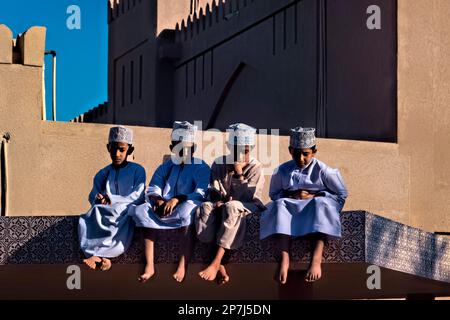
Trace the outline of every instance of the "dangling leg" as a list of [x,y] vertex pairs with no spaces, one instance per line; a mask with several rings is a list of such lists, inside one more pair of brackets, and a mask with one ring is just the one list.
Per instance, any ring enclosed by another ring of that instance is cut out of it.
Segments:
[[281,234],[279,235],[278,236],[278,244],[280,256],[279,270],[278,275],[278,279],[277,279],[280,284],[285,284],[287,281],[290,259],[289,254],[290,256],[291,237],[287,235],[283,235]]
[[313,282],[319,280],[322,274],[321,267],[323,252],[325,241],[325,237],[321,234],[316,234],[312,243],[313,249],[313,253],[312,253],[310,265],[305,277],[305,281],[309,282]]
[[205,269],[199,272],[199,275],[202,279],[210,281],[216,280],[215,279],[220,269],[222,259],[225,253],[225,249],[220,246],[219,245],[215,256],[213,260],[209,266]]
[[83,260],[83,263],[93,270],[97,269],[97,265],[101,263],[103,259],[97,256],[93,256],[89,258]]
[[153,229],[145,228],[143,229],[144,241],[144,250],[146,262],[145,266],[144,271],[138,278],[139,282],[143,283],[149,280],[153,276],[155,272],[154,267],[154,250],[155,232]]
[[228,283],[230,280],[230,278],[225,267],[230,259],[231,255],[231,250],[226,250],[224,257],[223,256],[222,261],[219,270],[219,277],[217,278],[217,282],[219,285],[223,285]]
[[177,282],[181,282],[184,280],[187,266],[189,262],[193,252],[195,238],[194,237],[193,226],[191,225],[186,227],[181,228],[180,233],[181,252],[179,263],[176,271],[173,275],[173,277]]
[[110,259],[106,258],[101,258],[101,268],[100,266],[101,271],[107,271],[111,269],[112,265],[112,263]]
[[219,280],[219,284],[223,284],[229,281],[230,278],[227,273],[223,261],[224,256],[231,248],[235,249],[241,246],[245,237],[245,225],[246,227],[245,209],[241,201],[228,201],[222,208],[221,215],[222,221],[217,235],[218,241],[218,248],[215,256],[211,264],[205,269],[200,272],[199,275],[203,280],[213,281],[217,276],[218,271],[221,277]]

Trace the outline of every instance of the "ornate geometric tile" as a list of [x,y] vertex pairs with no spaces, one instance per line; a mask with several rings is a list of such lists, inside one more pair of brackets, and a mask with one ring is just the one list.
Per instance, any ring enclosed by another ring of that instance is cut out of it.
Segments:
[[[334,263],[365,262],[387,268],[441,281],[450,282],[450,239],[429,233],[362,211],[350,211],[341,213],[342,231],[342,238],[328,241],[324,251],[324,263]],[[78,216],[68,217],[0,217],[0,265],[11,264],[56,264],[79,263],[84,258],[79,248],[77,232],[78,224]],[[244,246],[239,250],[232,252],[229,258],[229,263],[260,263],[276,261],[276,244],[273,240],[259,241],[259,214],[248,215],[246,238]],[[180,247],[178,230],[159,232],[155,248],[155,263],[177,263]],[[137,228],[131,248],[123,255],[115,259],[113,263],[126,264],[143,263],[143,243],[140,232]],[[292,261],[307,262],[310,256],[310,245],[308,240],[299,238],[292,242]],[[215,245],[202,244],[197,241],[191,262],[208,263],[215,249]]]
[[390,269],[450,283],[450,239],[407,226],[382,217],[367,213],[366,218],[366,259],[368,263],[375,264]]

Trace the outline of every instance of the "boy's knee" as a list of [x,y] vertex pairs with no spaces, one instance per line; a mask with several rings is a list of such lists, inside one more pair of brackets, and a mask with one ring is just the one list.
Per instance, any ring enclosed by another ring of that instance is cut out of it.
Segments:
[[208,214],[213,210],[214,206],[212,202],[203,202],[199,207],[202,212]]
[[210,202],[204,202],[196,208],[195,213],[195,217],[198,219],[204,219],[209,217],[212,212],[214,208],[212,203]]
[[328,204],[325,197],[314,197],[311,201],[315,204],[313,205],[320,206],[327,206]]
[[228,214],[237,214],[244,210],[244,207],[241,201],[233,200],[226,203],[225,204],[225,209]]
[[275,205],[278,206],[285,206],[285,202],[286,198],[280,198],[279,200],[278,198],[275,202]]

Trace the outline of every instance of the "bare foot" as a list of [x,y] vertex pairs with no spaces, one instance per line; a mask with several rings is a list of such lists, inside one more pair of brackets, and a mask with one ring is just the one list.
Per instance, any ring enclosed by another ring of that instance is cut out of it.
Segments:
[[102,272],[103,271],[109,271],[107,270],[111,269],[112,264],[110,259],[105,258],[101,258],[102,263],[100,268]]
[[93,256],[87,259],[84,259],[83,262],[85,264],[90,268],[95,270],[97,268],[97,264],[102,262],[102,258],[95,256]]
[[147,281],[155,274],[154,267],[153,265],[146,265],[144,271],[144,273],[139,276],[138,279],[139,282],[144,283]]
[[199,276],[203,279],[208,281],[212,281],[216,278],[218,271],[219,273],[220,266],[213,265],[211,264],[205,269],[199,272]]
[[279,271],[278,280],[280,284],[286,284],[288,275],[289,265],[289,254],[286,252],[282,252],[282,256],[279,267]]
[[319,262],[313,262],[315,261],[311,262],[309,269],[308,269],[305,277],[305,281],[310,282],[314,282],[320,279],[321,277],[321,263]]
[[220,277],[218,279],[218,284],[221,285],[227,284],[229,282],[230,278],[227,273],[224,265],[220,265],[219,270]]
[[183,265],[179,265],[176,271],[173,275],[173,277],[176,281],[181,283],[184,279],[185,275],[185,270],[184,263]]

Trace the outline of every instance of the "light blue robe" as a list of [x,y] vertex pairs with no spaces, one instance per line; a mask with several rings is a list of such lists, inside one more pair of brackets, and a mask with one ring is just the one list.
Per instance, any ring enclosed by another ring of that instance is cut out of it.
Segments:
[[[129,162],[125,167],[116,170],[111,164],[99,171],[94,178],[93,188],[89,195],[89,201],[93,207],[85,214],[80,216],[78,232],[81,249],[87,257],[96,256],[110,258],[116,257],[125,252],[131,244],[133,237],[134,225],[132,220],[128,215],[129,209],[144,202],[144,193],[146,182],[146,176],[144,168],[136,163]],[[95,198],[98,193],[107,194],[111,201],[111,205],[107,205],[95,204]]]
[[[273,234],[282,234],[297,237],[313,233],[322,233],[332,237],[341,237],[341,231],[340,214],[348,194],[347,190],[339,170],[328,167],[325,163],[313,158],[309,164],[303,169],[299,168],[293,160],[287,162],[278,167],[271,179],[269,194],[273,201],[267,205],[267,210],[261,213],[260,228],[260,239],[264,239]],[[320,192],[323,196],[302,200],[287,198],[285,192],[299,189]]]
[[[168,160],[158,167],[152,178],[146,193],[146,198],[147,202],[135,208],[134,212],[130,213],[138,227],[158,229],[175,229],[191,225],[193,221],[195,210],[205,199],[209,184],[210,172],[210,168],[204,161],[194,158],[191,164],[180,165]],[[149,197],[154,196],[161,197],[167,201],[177,195],[183,195],[187,196],[187,200],[177,205],[169,216],[162,218],[155,213],[153,209],[154,203]]]

